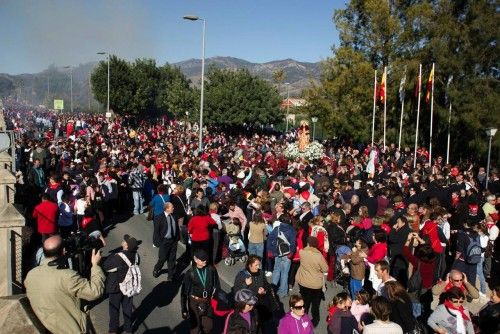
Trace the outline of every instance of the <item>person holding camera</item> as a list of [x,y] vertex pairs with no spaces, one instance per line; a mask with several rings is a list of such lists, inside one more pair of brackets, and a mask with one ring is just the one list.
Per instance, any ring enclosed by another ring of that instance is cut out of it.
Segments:
[[80,299],[92,301],[101,297],[104,291],[105,274],[99,265],[101,258],[100,252],[93,249],[91,259],[92,265],[90,279],[85,278],[60,263],[63,256],[63,239],[59,236],[53,236],[46,239],[43,245],[44,257],[40,266],[33,268],[28,274],[24,283],[27,296],[35,313],[44,326],[51,332],[55,334],[62,333],[89,333],[92,327],[88,315],[81,310]]
[[209,258],[208,253],[202,249],[196,249],[193,256],[194,264],[185,274],[181,290],[181,312],[184,319],[189,319],[190,325],[190,333],[195,334],[201,333],[206,334],[211,333],[213,326],[213,310],[211,306],[211,298],[220,287],[219,277],[215,267],[207,266],[207,262]]
[[[125,333],[132,333],[133,296],[128,296],[123,293],[120,285],[125,279],[130,267],[129,264],[133,264],[139,265],[139,256],[137,252],[138,244],[136,239],[127,234],[123,238],[121,245],[123,250],[110,256],[104,261],[102,266],[104,271],[108,273],[106,284],[106,292],[109,296],[109,333],[117,333],[119,328],[119,313],[121,305],[123,313],[124,323],[123,329]],[[129,265],[126,263],[127,258]]]

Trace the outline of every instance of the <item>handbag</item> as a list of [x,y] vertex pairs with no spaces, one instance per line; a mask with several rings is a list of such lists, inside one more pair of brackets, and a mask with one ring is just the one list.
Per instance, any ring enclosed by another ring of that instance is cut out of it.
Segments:
[[422,279],[420,271],[420,268],[421,262],[419,261],[416,269],[408,281],[408,292],[411,293],[417,293],[421,291],[422,287]]
[[428,332],[428,331],[425,325],[416,319],[414,319],[414,322],[415,326],[413,330],[405,332],[405,334],[427,334]]
[[149,206],[147,218],[146,217],[147,221],[152,221],[154,217],[153,216],[153,208],[150,206]]

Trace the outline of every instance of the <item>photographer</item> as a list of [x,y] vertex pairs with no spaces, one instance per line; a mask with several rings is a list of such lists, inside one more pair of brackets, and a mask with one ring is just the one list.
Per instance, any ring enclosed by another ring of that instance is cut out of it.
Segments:
[[53,236],[44,241],[43,248],[45,258],[40,265],[29,272],[24,283],[26,288],[26,293],[34,312],[45,327],[54,334],[63,333],[89,333],[92,326],[86,313],[81,310],[80,299],[91,301],[95,300],[102,296],[104,288],[105,275],[99,265],[101,255],[97,250],[92,251],[91,261],[92,265],[90,280],[85,279],[73,270],[61,266],[59,261],[63,256],[63,245],[61,236]]

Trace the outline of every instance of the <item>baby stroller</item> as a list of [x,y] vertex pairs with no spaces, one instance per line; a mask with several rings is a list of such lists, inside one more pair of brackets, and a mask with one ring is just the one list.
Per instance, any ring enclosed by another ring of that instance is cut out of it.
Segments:
[[248,258],[246,254],[246,249],[241,236],[238,232],[238,234],[230,234],[226,235],[224,242],[224,246],[226,247],[227,251],[227,255],[225,259],[224,258],[224,263],[229,266],[235,264],[238,260],[241,262],[246,262]]
[[352,253],[351,249],[347,245],[342,245],[336,248],[335,256],[336,254],[335,270],[335,274],[336,282],[343,287],[343,291],[348,291],[350,276],[350,272],[348,264],[348,260],[342,258],[346,255],[348,255]]

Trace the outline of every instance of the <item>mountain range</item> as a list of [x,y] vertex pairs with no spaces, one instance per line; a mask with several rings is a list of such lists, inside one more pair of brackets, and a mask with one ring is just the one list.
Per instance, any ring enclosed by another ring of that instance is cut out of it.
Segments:
[[[229,69],[247,69],[251,73],[260,77],[274,84],[273,73],[277,70],[284,70],[285,77],[279,88],[282,96],[286,97],[287,91],[285,83],[289,84],[289,93],[291,97],[299,97],[304,89],[310,86],[311,81],[318,82],[320,77],[320,62],[312,63],[298,61],[291,59],[279,60],[262,63],[253,63],[242,59],[231,57],[214,57],[205,59],[205,70],[213,66],[218,68]],[[69,85],[69,70],[52,66],[39,73],[13,75],[0,73],[0,97],[20,95],[22,99],[29,101],[33,104],[41,104],[49,96],[47,92],[60,91],[69,91],[68,87],[61,87],[61,81],[66,82],[65,86]],[[73,67],[73,98],[76,106],[85,107],[96,103],[90,95],[88,79],[92,70],[98,62],[90,62]],[[191,59],[170,64],[178,67],[196,87],[200,84],[202,59]]]

